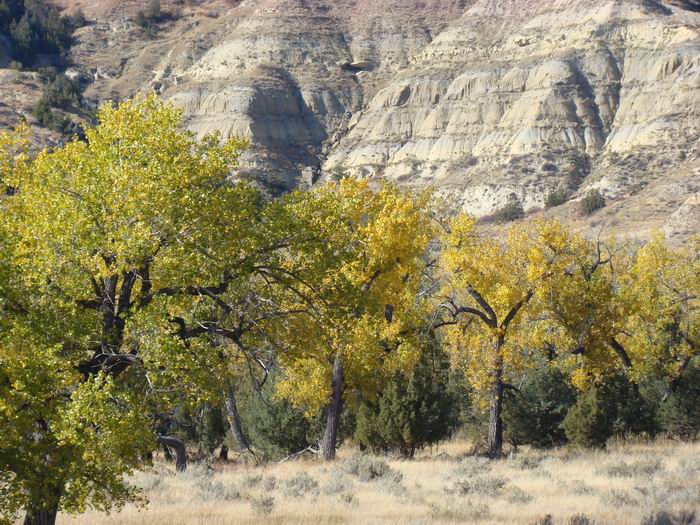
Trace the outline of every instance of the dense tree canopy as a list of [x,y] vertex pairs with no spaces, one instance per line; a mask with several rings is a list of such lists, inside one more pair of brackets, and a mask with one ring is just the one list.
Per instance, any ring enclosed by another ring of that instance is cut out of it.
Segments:
[[545,293],[565,274],[580,241],[556,222],[543,221],[536,224],[518,225],[511,227],[502,239],[487,237],[476,230],[474,219],[461,214],[452,221],[443,237],[442,260],[446,272],[445,287],[441,299],[442,319],[437,326],[447,326],[446,342],[452,347],[455,357],[484,401],[490,408],[489,454],[494,457],[500,456],[502,449],[502,423],[501,414],[504,389],[510,387],[509,379],[532,364],[531,353],[534,345],[532,325],[544,308]]
[[[16,193],[2,201],[3,273],[0,327],[0,410],[3,439],[0,449],[3,472],[11,472],[10,491],[14,500],[29,510],[30,518],[55,513],[57,507],[78,512],[88,504],[104,509],[119,505],[135,495],[121,480],[152,448],[154,440],[143,393],[158,388],[158,375],[177,366],[179,341],[172,337],[171,318],[184,309],[191,310],[210,286],[227,287],[242,271],[255,248],[251,233],[258,208],[258,193],[245,184],[226,184],[227,176],[244,144],[234,139],[221,146],[216,136],[197,143],[190,134],[179,130],[180,114],[150,96],[141,103],[127,102],[115,108],[104,106],[99,114],[101,125],[87,132],[87,142],[73,141],[61,149],[42,152],[30,161],[21,156],[14,161],[2,157],[3,179]],[[190,377],[192,384],[205,377],[208,356],[192,351],[189,358],[203,368],[199,376]],[[17,153],[10,148],[2,151],[5,156]]]
[[[224,405],[237,445],[249,449],[248,436],[267,444],[272,457],[307,443],[315,433],[301,415],[326,421],[318,452],[325,460],[334,458],[343,409],[374,406],[357,431],[378,448],[397,447],[406,455],[445,436],[454,424],[455,393],[447,391],[447,362],[434,337],[450,352],[452,369],[465,373],[476,401],[489,411],[488,453],[494,458],[502,454],[504,400],[516,399],[509,413],[512,441],[548,446],[564,439],[597,446],[616,433],[653,428],[640,384],[663,384],[661,420],[679,436],[698,428],[697,411],[679,398],[681,392],[693,393],[700,342],[700,241],[676,250],[658,236],[645,244],[583,239],[555,221],[541,220],[511,225],[499,235],[487,235],[472,217],[460,213],[438,234],[429,192],[417,193],[389,184],[346,178],[270,200],[231,173],[246,142],[209,135],[199,141],[181,127],[181,113],[150,95],[144,99],[100,108],[98,125],[63,147],[30,155],[26,128],[0,134],[0,485],[0,522],[10,523],[24,509],[27,524],[53,524],[57,511],[109,510],[139,499],[138,490],[124,482],[125,476],[146,464],[158,441],[172,444],[174,437],[157,433],[174,426],[177,413],[215,414],[219,421],[203,447],[211,452],[222,439],[220,410]],[[237,398],[240,393],[244,411],[269,400],[268,413],[238,415]],[[276,425],[289,426],[293,440],[270,439]],[[572,409],[576,392],[558,383],[567,378],[582,392]],[[245,434],[240,422],[251,424],[252,432]],[[525,428],[534,416],[540,426]]]

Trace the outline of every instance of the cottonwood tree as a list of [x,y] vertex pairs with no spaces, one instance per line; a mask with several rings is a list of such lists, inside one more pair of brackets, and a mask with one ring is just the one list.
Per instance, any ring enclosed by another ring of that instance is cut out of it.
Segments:
[[651,241],[638,249],[628,244],[621,244],[612,239],[604,243],[597,239],[582,246],[575,263],[562,281],[548,293],[544,318],[548,328],[539,333],[563,353],[563,359],[573,370],[574,383],[583,388],[613,370],[625,373],[637,392],[637,385],[644,377],[654,377],[665,380],[668,394],[672,394],[692,360],[700,351],[700,251],[697,241],[677,250],[668,245],[658,234]]
[[1,179],[16,193],[0,201],[0,235],[3,239],[0,310],[0,493],[11,503],[0,508],[3,518],[10,521],[20,507],[26,510],[25,524],[54,524],[58,510],[82,512],[88,505],[100,510],[117,508],[139,495],[121,479],[142,462],[156,442],[148,404],[166,395],[159,377],[187,360],[188,382],[170,386],[196,397],[220,360],[215,352],[198,353],[198,345],[186,346],[176,335],[172,320],[207,297],[226,290],[248,273],[260,250],[255,233],[260,204],[259,193],[245,183],[229,184],[228,175],[245,144],[233,139],[220,146],[219,137],[207,137],[198,143],[189,132],[180,131],[181,114],[149,95],[145,100],[100,108],[98,126],[86,131],[86,142],[72,141],[62,148],[39,153],[32,161],[25,156],[9,161],[18,152],[6,147],[0,153]]
[[491,458],[502,456],[503,435],[502,412],[504,389],[512,387],[507,379],[532,364],[530,349],[531,323],[542,310],[542,294],[550,287],[547,282],[564,273],[569,265],[573,248],[577,240],[557,222],[545,221],[512,226],[501,238],[479,232],[472,217],[462,214],[452,220],[442,237],[441,265],[444,272],[445,283],[435,327],[444,329],[446,342],[451,349],[458,367],[464,370],[483,404],[489,408],[488,453]]
[[637,252],[634,263],[630,271],[630,300],[634,301],[635,314],[630,321],[625,342],[629,348],[630,359],[638,376],[653,376],[667,379],[667,396],[676,391],[683,376],[694,358],[700,355],[700,237],[692,239],[680,248],[672,248],[658,233]]
[[[292,317],[305,316],[308,321],[314,291],[304,277],[308,269],[298,263],[304,258],[296,256],[310,246],[325,245],[326,231],[311,231],[306,221],[295,212],[290,213],[297,201],[309,198],[307,193],[296,193],[291,196],[266,203],[260,210],[255,231],[260,253],[265,255],[252,260],[245,277],[238,280],[235,286],[202,297],[196,308],[183,310],[170,320],[177,326],[178,339],[186,343],[174,351],[183,353],[178,369],[170,369],[170,374],[161,376],[167,383],[188,381],[197,372],[189,367],[194,364],[188,357],[194,344],[199,346],[198,353],[203,355],[215,352],[221,366],[207,370],[209,397],[219,397],[225,407],[231,432],[238,451],[253,453],[242,426],[236,399],[236,383],[240,381],[257,389],[261,388],[276,360],[276,354],[285,352],[287,340],[297,335],[292,333],[298,326],[287,321]],[[172,349],[164,356],[166,360],[172,358]]]
[[560,275],[557,280],[550,280],[545,295],[545,308],[533,331],[539,345],[550,349],[559,364],[570,371],[573,383],[582,390],[612,370],[630,371],[632,364],[622,343],[628,320],[633,314],[632,302],[629,296],[629,271],[633,261],[633,253],[628,245],[616,243],[612,238],[605,242],[598,239],[579,243],[571,264],[564,275]]
[[284,376],[277,386],[280,395],[306,410],[309,416],[326,409],[325,431],[319,446],[321,458],[328,460],[335,458],[339,422],[344,401],[356,392],[372,393],[397,370],[412,368],[420,354],[414,328],[419,326],[418,295],[426,248],[432,235],[432,226],[427,212],[428,194],[414,195],[388,184],[374,190],[367,181],[344,178],[337,184],[329,184],[309,193],[291,195],[286,205],[288,211],[310,236],[290,255],[289,266],[298,285],[287,292],[287,309],[303,312],[285,319],[285,347],[278,357]]

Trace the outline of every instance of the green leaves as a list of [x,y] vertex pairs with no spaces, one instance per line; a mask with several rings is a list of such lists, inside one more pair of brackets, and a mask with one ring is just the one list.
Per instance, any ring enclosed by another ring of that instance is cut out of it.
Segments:
[[155,444],[150,410],[161,398],[154,386],[181,363],[200,362],[198,374],[189,366],[189,381],[181,386],[199,396],[208,383],[216,352],[198,340],[187,347],[178,336],[171,320],[196,309],[207,286],[224,287],[244,273],[259,245],[254,229],[261,202],[257,191],[244,183],[229,183],[228,176],[246,142],[232,139],[221,146],[218,137],[208,137],[198,143],[190,133],[180,130],[181,114],[152,96],[99,110],[100,126],[86,131],[87,142],[71,142],[64,147],[39,153],[32,161],[27,157],[25,132],[0,135],[0,174],[17,193],[0,201],[0,366],[0,428],[5,439],[0,444],[3,471],[12,473],[2,484],[19,506],[36,509],[57,504],[56,498],[46,500],[40,495],[60,493],[60,505],[63,510],[81,512],[89,505],[104,511],[136,498],[137,491],[123,483],[123,476],[142,463]]

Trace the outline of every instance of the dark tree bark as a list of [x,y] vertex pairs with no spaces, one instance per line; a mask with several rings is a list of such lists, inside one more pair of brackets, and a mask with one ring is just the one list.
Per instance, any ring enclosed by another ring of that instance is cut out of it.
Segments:
[[328,461],[335,459],[336,455],[337,437],[343,403],[344,375],[341,356],[338,354],[335,358],[332,375],[332,385],[331,394],[327,410],[325,431],[322,439],[319,444],[319,452],[322,459]]
[[613,336],[610,341],[610,345],[619,359],[623,367],[625,374],[629,381],[635,395],[639,398],[641,394],[640,395],[639,385],[633,378],[631,374],[633,364],[624,346]]
[[36,500],[42,502],[39,504],[29,504],[26,510],[24,525],[55,525],[57,517],[62,490],[60,487],[56,486],[45,487],[45,493],[39,494]]
[[170,450],[167,445],[163,444],[163,446],[164,456],[166,461],[170,462],[174,461],[174,459]]
[[226,389],[225,396],[226,401],[225,401],[227,417],[231,431],[233,435],[235,444],[239,452],[243,452],[250,451],[250,445],[243,431],[242,425],[237,408],[234,389],[231,383],[229,382]]
[[37,510],[28,510],[25,516],[24,525],[55,525],[58,511],[58,506],[49,509],[45,508]]
[[502,346],[504,341],[503,336],[499,336],[496,345],[496,362],[492,375],[493,379],[492,381],[489,417],[488,438],[487,442],[489,458],[496,459],[502,457],[503,447],[503,430],[502,415],[503,395],[505,386],[503,380],[503,367]]
[[159,436],[157,439],[158,443],[175,450],[176,456],[176,471],[183,472],[187,469],[187,458],[186,449],[183,443],[175,437],[169,436]]

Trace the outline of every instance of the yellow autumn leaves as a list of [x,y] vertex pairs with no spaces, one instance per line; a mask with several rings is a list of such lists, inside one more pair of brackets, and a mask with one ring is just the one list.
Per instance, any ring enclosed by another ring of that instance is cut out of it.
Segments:
[[[268,201],[255,187],[232,176],[246,141],[209,136],[200,141],[181,129],[181,113],[152,96],[100,109],[98,127],[87,130],[85,139],[31,157],[26,129],[0,134],[0,182],[11,191],[0,199],[0,432],[0,468],[14,473],[8,494],[20,504],[47,480],[61,478],[70,489],[62,505],[79,510],[90,502],[105,509],[134,497],[120,480],[140,459],[129,450],[145,452],[152,443],[147,411],[178,396],[202,401],[220,395],[223,384],[245,367],[243,358],[266,351],[284,372],[277,392],[313,415],[328,404],[334,362],[343,361],[345,400],[372,397],[397,370],[410,372],[432,332],[438,331],[485,404],[492,401],[494,383],[505,385],[538,363],[537,353],[553,354],[551,365],[566,367],[581,388],[614,366],[635,379],[652,374],[674,381],[700,349],[700,243],[676,250],[657,237],[645,245],[584,239],[555,221],[540,220],[514,225],[497,236],[484,235],[474,218],[462,213],[440,228],[431,214],[431,192],[415,193],[390,184],[349,179]],[[45,439],[24,443],[41,420]],[[49,454],[52,460],[47,472],[33,467]],[[116,455],[100,455],[97,450],[111,447]],[[0,478],[0,493],[9,483]]]

